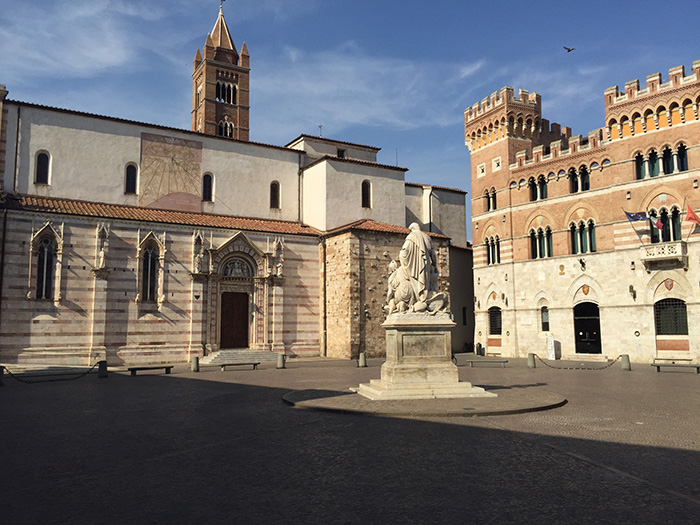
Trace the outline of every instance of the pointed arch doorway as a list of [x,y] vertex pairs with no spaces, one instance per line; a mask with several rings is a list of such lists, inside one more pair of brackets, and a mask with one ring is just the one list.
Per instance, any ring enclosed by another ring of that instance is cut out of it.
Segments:
[[599,309],[597,304],[590,302],[583,302],[574,306],[574,317],[575,349],[577,354],[601,354],[602,350],[600,334],[600,322]]

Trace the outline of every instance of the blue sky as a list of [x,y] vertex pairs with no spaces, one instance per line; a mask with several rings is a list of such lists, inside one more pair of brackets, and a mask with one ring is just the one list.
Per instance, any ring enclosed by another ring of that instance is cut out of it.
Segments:
[[[669,68],[683,64],[690,72],[693,60],[700,60],[700,1],[649,1],[623,2],[593,1],[468,2],[463,0],[404,1],[360,0],[226,0],[223,12],[238,50],[246,41],[251,57],[251,140],[282,146],[302,133],[318,135],[320,123],[325,137],[381,147],[379,162],[408,167],[407,180],[469,190],[469,156],[463,140],[463,109],[507,85],[541,93],[544,117],[584,135],[603,124],[603,90],[639,77],[643,86],[647,75],[659,71],[666,82]],[[11,99],[190,129],[192,59],[216,21],[219,5],[218,0],[0,0],[0,83],[7,85]],[[565,45],[577,50],[566,54]]]

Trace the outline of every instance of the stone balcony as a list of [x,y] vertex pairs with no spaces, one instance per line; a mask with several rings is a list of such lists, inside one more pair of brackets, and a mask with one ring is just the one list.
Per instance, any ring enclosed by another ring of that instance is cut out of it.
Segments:
[[654,269],[682,268],[687,271],[688,265],[687,245],[685,241],[672,241],[662,243],[648,244],[640,247],[640,258],[648,272]]

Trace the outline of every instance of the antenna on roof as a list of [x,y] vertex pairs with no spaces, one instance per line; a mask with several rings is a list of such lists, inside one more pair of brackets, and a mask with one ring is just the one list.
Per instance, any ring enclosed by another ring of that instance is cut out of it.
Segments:
[[394,164],[398,167],[399,163],[398,165],[398,148],[396,148],[396,161],[395,159],[396,164]]
[[323,125],[321,124],[319,124],[319,137],[322,137],[322,129]]

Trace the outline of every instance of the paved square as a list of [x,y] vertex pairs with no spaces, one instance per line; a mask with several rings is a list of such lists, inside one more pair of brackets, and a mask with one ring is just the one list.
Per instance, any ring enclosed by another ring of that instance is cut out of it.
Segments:
[[551,411],[506,416],[401,419],[295,409],[283,403],[282,396],[292,390],[322,389],[341,392],[378,376],[380,361],[371,360],[367,369],[348,361],[290,360],[286,370],[276,370],[274,363],[265,363],[257,370],[239,369],[222,372],[216,367],[194,374],[184,365],[174,367],[172,375],[113,373],[105,380],[92,375],[73,381],[25,385],[5,376],[5,386],[0,388],[0,482],[2,523],[620,523],[698,523],[700,514],[700,376],[676,371],[657,373],[647,365],[635,365],[630,373],[614,367],[601,371],[528,369],[524,360],[511,360],[507,368],[460,368],[460,378],[495,391],[540,388],[563,395],[569,403]]

